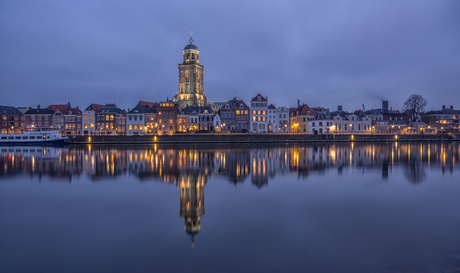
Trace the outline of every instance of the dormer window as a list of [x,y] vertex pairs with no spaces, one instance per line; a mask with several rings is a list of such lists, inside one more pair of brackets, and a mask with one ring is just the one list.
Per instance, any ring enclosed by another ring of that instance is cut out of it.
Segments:
[[261,101],[261,97],[259,95],[257,98],[258,101]]

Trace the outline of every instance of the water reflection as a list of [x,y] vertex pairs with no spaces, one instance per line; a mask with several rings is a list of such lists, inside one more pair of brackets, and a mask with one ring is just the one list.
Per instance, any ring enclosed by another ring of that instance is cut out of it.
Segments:
[[111,180],[128,175],[137,177],[141,181],[158,180],[165,183],[173,183],[179,187],[183,180],[206,182],[210,176],[222,176],[235,185],[242,183],[250,176],[252,185],[260,189],[268,185],[270,180],[277,176],[282,176],[289,172],[297,174],[300,179],[306,179],[311,175],[319,175],[336,170],[339,176],[344,170],[381,171],[383,181],[387,180],[394,167],[403,168],[407,180],[412,183],[421,183],[426,177],[425,168],[440,169],[443,173],[447,170],[452,173],[459,159],[458,143],[397,143],[370,144],[354,143],[325,145],[303,145],[260,147],[234,147],[218,148],[196,147],[177,148],[152,146],[137,148],[112,147],[108,148],[91,146],[68,148],[40,147],[2,147],[0,157],[0,177],[16,175],[41,176],[46,175],[53,179],[71,182],[73,178],[85,174],[94,182],[102,180]]
[[[184,271],[199,256],[236,265],[227,272],[241,271],[254,265],[268,263],[263,271],[278,272],[286,268],[276,266],[293,262],[293,272],[318,272],[323,267],[336,269],[324,272],[340,272],[340,268],[352,272],[389,272],[385,266],[397,264],[396,272],[400,272],[408,262],[415,269],[407,272],[425,272],[417,269],[427,266],[426,260],[434,264],[440,263],[436,255],[458,255],[458,227],[458,192],[459,150],[458,143],[415,143],[353,143],[318,145],[234,146],[211,147],[207,146],[172,147],[168,146],[124,147],[83,146],[66,148],[40,147],[0,147],[0,177],[5,205],[3,227],[5,245],[3,254],[13,267],[27,266],[16,262],[21,257],[36,257],[37,250],[47,254],[40,257],[41,267],[48,269],[58,260],[74,257],[75,272],[90,272],[93,260],[108,264],[116,260],[133,268],[143,261],[145,268],[163,272],[170,267],[172,272]],[[71,185],[36,183],[40,180],[62,181]],[[193,252],[188,250],[189,242],[193,246],[196,237],[201,237]],[[13,177],[33,181],[25,186]],[[446,175],[444,180],[440,179],[443,173],[455,171],[455,175]],[[429,183],[428,179],[438,179],[447,183]],[[247,253],[258,253],[244,263]],[[206,190],[207,216],[205,216],[205,186],[210,185]],[[46,272],[68,272],[60,268]],[[371,265],[363,270],[363,263]],[[159,258],[150,265],[153,257]]]

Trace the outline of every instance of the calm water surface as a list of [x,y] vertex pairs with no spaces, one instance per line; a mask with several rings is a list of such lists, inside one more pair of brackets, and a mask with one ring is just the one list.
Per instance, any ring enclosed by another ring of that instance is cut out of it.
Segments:
[[460,272],[460,150],[457,143],[415,143],[364,144],[355,143],[324,145],[177,147],[166,146],[130,147],[89,146],[64,148],[23,147],[0,147],[0,272],[347,272]]

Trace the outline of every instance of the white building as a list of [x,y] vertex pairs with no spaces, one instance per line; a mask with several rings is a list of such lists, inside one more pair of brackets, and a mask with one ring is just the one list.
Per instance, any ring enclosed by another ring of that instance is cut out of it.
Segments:
[[144,106],[138,104],[138,105],[129,111],[128,110],[127,117],[127,135],[144,135],[145,131],[146,112],[149,110]]
[[308,133],[311,134],[329,134],[332,130],[334,127],[334,120],[332,116],[327,112],[325,111],[321,111],[314,116],[308,120]]
[[96,117],[95,113],[102,107],[105,107],[105,105],[101,105],[93,103],[84,110],[82,114],[82,135],[93,135],[99,133],[96,129]]
[[346,114],[340,115],[335,115],[333,119],[335,124],[334,133],[350,134],[371,133],[372,131],[372,118],[366,115]]
[[273,104],[269,104],[267,112],[268,112],[268,132],[273,132],[275,131],[276,119],[275,110],[276,112],[276,108]]
[[268,97],[264,97],[258,93],[256,96],[251,99],[251,109],[250,107],[251,115],[251,119],[250,132],[255,133],[264,133],[268,132]]
[[222,127],[221,126],[222,124],[221,119],[219,114],[217,113],[213,118],[213,125],[214,131],[218,132],[222,131]]
[[276,133],[288,133],[290,128],[289,121],[289,108],[282,106],[276,108],[275,113],[275,122],[273,132]]

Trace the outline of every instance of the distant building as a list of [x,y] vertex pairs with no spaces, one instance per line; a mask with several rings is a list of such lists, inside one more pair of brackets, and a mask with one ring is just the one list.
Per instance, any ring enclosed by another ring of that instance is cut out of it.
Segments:
[[274,132],[276,123],[276,118],[275,114],[276,108],[273,104],[269,104],[267,112],[268,112],[268,132]]
[[165,102],[160,102],[158,106],[156,107],[158,124],[158,135],[173,135],[177,130],[177,123],[178,105],[174,102],[169,101]]
[[328,134],[333,130],[334,126],[334,120],[330,113],[323,110],[323,111],[318,112],[318,113],[308,120],[308,133],[311,134]]
[[82,113],[82,134],[85,135],[94,135],[96,132],[96,117],[95,113],[102,107],[104,107],[104,105],[91,103]]
[[[334,123],[333,127],[331,131],[332,133],[343,134],[361,134],[365,133],[368,134],[372,133],[372,120],[370,116],[364,115],[359,115],[347,113],[343,113],[339,114],[333,114]],[[376,121],[381,121],[379,120],[374,121],[374,125]],[[388,122],[385,123],[388,124]]]
[[258,93],[256,96],[251,99],[251,104],[250,108],[251,114],[251,122],[250,120],[251,125],[250,132],[255,133],[264,133],[268,132],[268,97],[264,97]]
[[222,123],[219,113],[216,113],[213,118],[213,122],[214,132],[221,132],[222,130]]
[[276,133],[288,133],[290,128],[289,121],[289,108],[283,106],[277,107],[274,113],[275,117],[275,121],[273,125],[273,132]]
[[36,129],[50,130],[53,129],[53,121],[52,117],[54,113],[55,112],[51,109],[41,108],[39,104],[36,109],[29,109],[25,114],[24,112],[25,124],[25,130]]
[[96,117],[96,126],[97,134],[102,135],[107,135],[126,134],[126,112],[118,107],[114,106],[115,107],[102,107],[95,113]]
[[149,108],[145,106],[137,104],[133,109],[132,109],[128,111],[127,116],[127,132],[126,130],[127,135],[143,135],[146,133],[145,130],[146,114],[149,110]]
[[49,105],[47,108],[54,111],[52,119],[53,129],[61,131],[62,134],[73,135],[82,135],[82,111],[78,107],[72,108],[69,101],[68,104],[56,105]]
[[250,123],[249,119],[250,115],[250,108],[245,104],[243,100],[239,100],[238,101],[236,97],[231,100],[227,101],[220,109],[220,115],[222,127],[222,131],[229,132],[249,132]]
[[182,110],[185,114],[190,116],[190,117],[194,116],[194,121],[193,123],[189,122],[190,125],[194,124],[193,129],[191,126],[190,130],[197,131],[197,130],[204,131],[212,131],[213,129],[213,118],[214,114],[212,108],[209,106],[204,106],[200,107],[196,106],[187,106]]
[[295,134],[304,133],[308,133],[308,120],[314,116],[315,114],[307,104],[302,104],[304,105],[300,105],[296,108],[291,108],[290,111],[290,124],[291,128],[290,129],[292,133],[297,133]]
[[18,133],[24,131],[24,125],[25,119],[23,113],[20,112],[17,108],[10,106],[0,106],[0,126],[1,134],[11,133],[13,132]]
[[441,110],[433,111],[426,112],[422,117],[422,121],[430,128],[435,128],[442,131],[445,130],[460,131],[460,110],[455,110],[452,104],[448,109],[444,104]]

